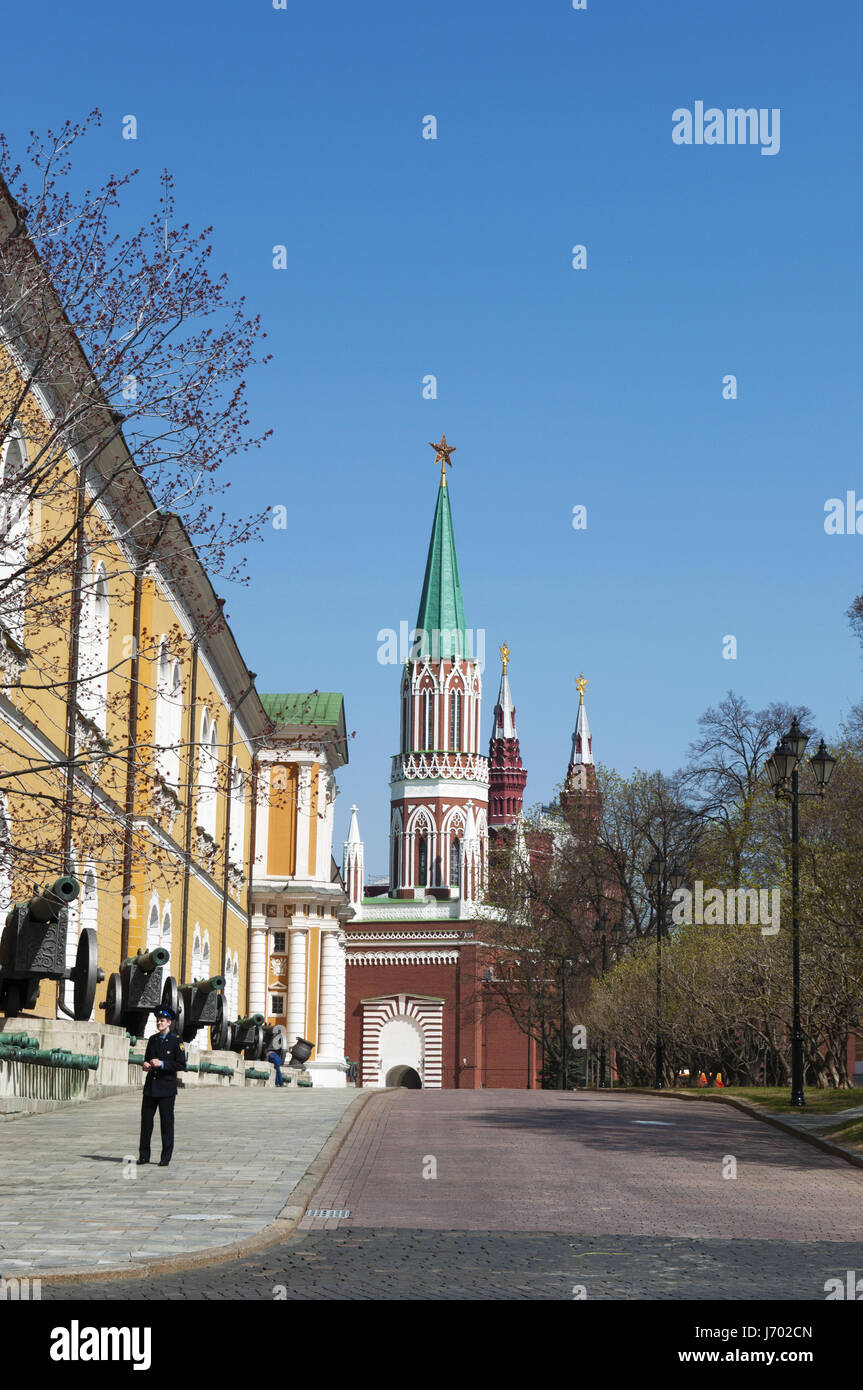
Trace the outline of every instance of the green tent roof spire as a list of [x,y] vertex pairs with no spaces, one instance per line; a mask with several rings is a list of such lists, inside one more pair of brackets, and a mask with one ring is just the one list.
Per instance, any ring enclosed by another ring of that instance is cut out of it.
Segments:
[[416,627],[419,631],[413,649],[434,660],[469,654],[466,624],[446,478],[442,476],[438,494]]

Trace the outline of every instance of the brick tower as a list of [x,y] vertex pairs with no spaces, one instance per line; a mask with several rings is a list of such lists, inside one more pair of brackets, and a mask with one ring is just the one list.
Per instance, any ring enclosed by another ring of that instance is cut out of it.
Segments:
[[398,898],[451,897],[473,902],[481,882],[487,851],[488,763],[480,753],[481,674],[466,625],[445,468],[454,449],[443,439],[435,446],[441,477],[411,655],[405,665],[401,683],[401,749],[391,762],[390,894]]
[[516,727],[515,710],[512,700],[507,671],[511,652],[505,643],[500,649],[502,672],[498,698],[494,711],[493,727],[489,747],[489,828],[498,828],[513,824],[521,813],[527,773],[522,764]]

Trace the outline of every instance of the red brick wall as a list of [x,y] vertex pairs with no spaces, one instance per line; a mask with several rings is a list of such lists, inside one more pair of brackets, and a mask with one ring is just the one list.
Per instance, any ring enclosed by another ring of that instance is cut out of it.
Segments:
[[346,1054],[359,1062],[362,1048],[362,1000],[403,993],[443,999],[442,1085],[446,1088],[506,1087],[520,1089],[537,1085],[537,1050],[517,1027],[508,1012],[494,1007],[492,997],[483,985],[475,985],[476,947],[462,947],[460,972],[456,965],[401,966],[397,965],[348,965],[346,973]]

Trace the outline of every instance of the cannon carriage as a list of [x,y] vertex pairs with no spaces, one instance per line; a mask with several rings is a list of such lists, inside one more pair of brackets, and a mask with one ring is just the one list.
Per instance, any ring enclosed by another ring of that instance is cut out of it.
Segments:
[[61,997],[59,1004],[60,1010],[78,1021],[88,1021],[94,1006],[96,987],[104,978],[104,972],[98,967],[96,930],[84,927],[79,934],[74,967],[66,965],[69,922],[69,907],[80,895],[80,883],[72,875],[62,875],[28,901],[14,904],[6,917],[0,941],[0,1008],[6,1017],[15,1016],[36,1006],[42,980],[73,983],[73,1006],[71,1011]]
[[146,952],[139,950],[135,957],[128,957],[122,964],[119,971],[109,975],[106,998],[99,1006],[105,1011],[105,1022],[111,1025],[123,1027],[134,1036],[143,1036],[148,1018],[160,1006],[170,1007],[177,1014],[176,998],[179,994],[172,976],[163,982],[163,973],[170,954],[165,947],[156,947]]

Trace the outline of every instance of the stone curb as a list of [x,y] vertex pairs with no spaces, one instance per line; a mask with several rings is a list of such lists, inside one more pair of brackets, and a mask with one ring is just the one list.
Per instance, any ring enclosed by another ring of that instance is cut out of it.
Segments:
[[242,1259],[286,1240],[294,1234],[315,1192],[330,1168],[361,1111],[375,1097],[388,1094],[388,1090],[376,1088],[362,1091],[342,1115],[320,1151],[289,1195],[288,1201],[275,1220],[271,1221],[255,1236],[204,1250],[147,1260],[133,1266],[88,1267],[76,1270],[40,1273],[39,1269],[27,1270],[28,1277],[40,1279],[43,1284],[64,1284],[76,1282],[118,1282],[186,1271]]
[[[791,1123],[740,1098],[722,1095],[717,1095],[716,1101],[729,1105],[770,1125],[785,1133],[799,1138],[830,1155],[841,1159],[859,1168],[863,1168],[863,1155],[822,1137],[807,1129],[800,1128]],[[650,1088],[615,1088],[619,1093],[650,1095],[659,1098],[672,1098],[697,1104],[702,1099],[696,1095],[690,1095],[683,1091],[664,1090],[660,1091]]]

